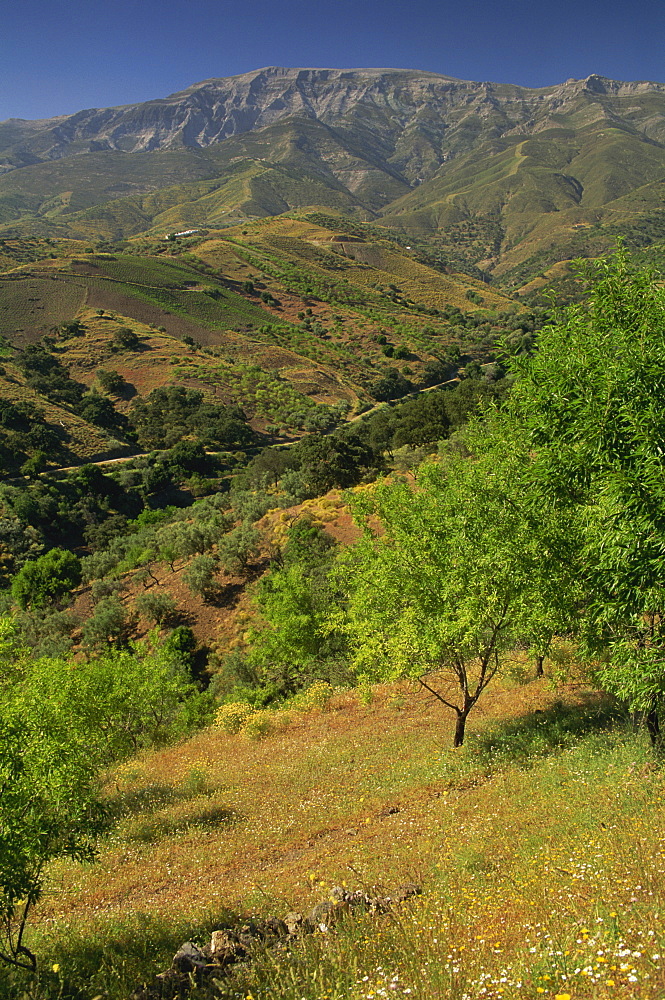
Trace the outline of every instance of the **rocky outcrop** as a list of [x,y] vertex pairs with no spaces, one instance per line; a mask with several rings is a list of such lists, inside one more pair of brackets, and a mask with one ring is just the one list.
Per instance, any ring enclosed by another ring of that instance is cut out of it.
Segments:
[[252,952],[259,947],[280,947],[285,949],[302,935],[318,931],[324,933],[330,932],[342,916],[358,911],[373,913],[386,913],[420,892],[420,888],[412,883],[402,886],[393,896],[373,896],[363,891],[348,891],[340,887],[333,888],[329,898],[317,904],[310,913],[289,912],[283,919],[271,917],[261,921],[252,921],[237,927],[214,930],[209,943],[201,947],[192,942],[185,942],[175,954],[170,969],[155,975],[152,982],[136,989],[130,1000],[186,1000],[195,988],[199,988],[223,978],[237,962],[251,960]]
[[[388,142],[399,161],[399,149],[411,146],[412,137],[417,135],[420,161],[414,164],[412,182],[421,182],[423,173],[428,175],[485,123],[494,138],[517,127],[537,131],[541,122],[570,101],[605,102],[615,115],[622,101],[656,93],[665,96],[665,85],[651,82],[625,83],[595,76],[535,90],[518,86],[464,81],[434,73],[388,69],[293,69],[270,67],[232,77],[207,80],[164,98],[114,108],[82,110],[73,115],[38,121],[12,119],[0,124],[0,170],[83,153],[110,150],[130,152],[192,147],[199,149],[289,118],[309,119],[355,132],[365,130]],[[647,101],[644,124],[631,108],[631,124],[647,130],[652,104]]]

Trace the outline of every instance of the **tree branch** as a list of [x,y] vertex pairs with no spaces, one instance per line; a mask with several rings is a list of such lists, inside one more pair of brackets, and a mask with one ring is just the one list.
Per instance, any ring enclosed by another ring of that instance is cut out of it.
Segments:
[[452,709],[457,713],[460,714],[460,708],[445,699],[436,691],[425,682],[421,675],[418,679],[419,683],[427,690],[438,700],[446,706]]

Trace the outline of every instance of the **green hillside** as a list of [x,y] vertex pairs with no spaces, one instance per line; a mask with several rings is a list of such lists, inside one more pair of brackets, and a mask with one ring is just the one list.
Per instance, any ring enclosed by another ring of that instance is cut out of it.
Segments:
[[618,234],[637,246],[658,237],[665,172],[665,112],[659,84],[623,84],[594,77],[536,91],[511,86],[442,81],[439,92],[427,73],[419,84],[417,74],[387,72],[384,88],[368,99],[360,70],[357,94],[347,93],[339,114],[304,115],[271,106],[270,121],[239,129],[210,144],[186,146],[179,132],[170,137],[170,148],[137,151],[128,138],[123,148],[103,151],[75,143],[48,160],[49,131],[34,139],[36,161],[0,175],[0,236],[118,241],[144,233],[157,237],[180,230],[227,227],[315,206],[360,220],[373,220],[402,233],[407,243],[437,253],[445,266],[496,281],[502,287],[516,289],[559,260],[602,254],[614,246]]
[[[144,395],[161,386],[179,383],[243,407],[257,432],[274,425],[287,433],[301,433],[308,413],[342,404],[352,413],[387,393],[400,395],[455,376],[458,368],[473,360],[488,363],[495,358],[496,340],[533,321],[520,318],[520,306],[467,275],[447,273],[436,256],[407,248],[387,230],[321,212],[284,216],[181,238],[141,237],[118,244],[19,238],[4,239],[4,270],[0,271],[0,336],[5,338],[10,357],[45,338],[75,380],[97,392],[96,370],[108,368],[121,371],[129,392]],[[114,339],[121,328],[134,331],[138,345],[120,350]],[[118,414],[128,412],[131,397],[108,397]],[[259,401],[261,391],[274,397],[273,406]],[[112,436],[132,445],[117,427]],[[60,417],[64,427],[69,423],[66,410]]]

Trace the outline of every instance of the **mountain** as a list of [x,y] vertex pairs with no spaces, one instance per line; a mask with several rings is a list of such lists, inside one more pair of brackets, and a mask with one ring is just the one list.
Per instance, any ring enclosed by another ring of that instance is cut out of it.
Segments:
[[221,226],[316,205],[377,221],[438,246],[441,251],[515,287],[561,258],[602,252],[622,233],[641,246],[665,238],[665,83],[612,81],[596,75],[540,89],[460,80],[427,72],[390,69],[287,69],[271,67],[238,76],[205,81],[163,99],[32,122],[14,119],[0,124],[0,233],[111,240],[186,228]]

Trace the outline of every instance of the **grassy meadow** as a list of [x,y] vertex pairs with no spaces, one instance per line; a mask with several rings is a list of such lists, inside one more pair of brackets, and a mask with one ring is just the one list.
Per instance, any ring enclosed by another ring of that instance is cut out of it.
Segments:
[[[57,863],[50,872],[49,889],[38,909],[30,943],[43,959],[38,997],[120,1000],[165,967],[184,939],[204,944],[212,929],[295,910],[306,913],[337,885],[383,895],[410,881],[420,885],[422,894],[382,915],[355,914],[284,949],[260,950],[213,989],[216,997],[248,1000],[365,1000],[393,996],[420,998],[659,998],[665,992],[664,942],[665,780],[642,735],[634,735],[626,719],[580,681],[555,688],[547,679],[532,679],[520,661],[471,716],[467,745],[450,750],[451,721],[440,706],[404,684],[336,693],[326,704],[302,698],[285,711],[259,713],[263,722],[233,735],[213,726],[182,745],[144,755],[119,767],[108,779],[110,826],[95,864]],[[6,980],[6,996],[23,995]]]

